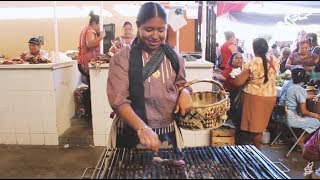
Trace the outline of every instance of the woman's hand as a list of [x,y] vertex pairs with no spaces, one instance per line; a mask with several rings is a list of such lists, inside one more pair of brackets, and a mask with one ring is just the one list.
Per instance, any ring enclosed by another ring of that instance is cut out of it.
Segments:
[[242,70],[240,74],[234,79],[231,79],[231,84],[234,86],[239,87],[246,83],[246,82],[250,76],[250,71],[249,69],[245,69],[243,70]]
[[184,117],[187,113],[191,110],[193,103],[191,96],[188,90],[184,88],[180,91],[180,94],[178,98],[174,113],[178,113],[180,110],[180,115]]
[[307,71],[312,71],[313,70],[313,66],[309,66],[303,65],[303,68]]
[[214,74],[213,77],[214,80],[217,80],[221,82],[225,82],[227,80],[223,75],[219,74]]
[[147,127],[137,131],[140,142],[144,147],[153,151],[154,152],[158,152],[160,144],[160,141],[157,134],[149,127],[147,125]]
[[106,35],[105,31],[101,31],[99,34],[99,38],[100,36],[102,40]]

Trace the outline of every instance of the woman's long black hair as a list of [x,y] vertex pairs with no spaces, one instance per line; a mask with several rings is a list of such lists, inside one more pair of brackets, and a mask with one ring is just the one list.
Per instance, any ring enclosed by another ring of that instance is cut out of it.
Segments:
[[263,61],[264,73],[264,83],[267,83],[268,81],[268,66],[267,68],[268,59],[266,57],[266,53],[268,52],[269,48],[267,41],[263,38],[258,38],[253,41],[253,48],[255,56],[261,57]]

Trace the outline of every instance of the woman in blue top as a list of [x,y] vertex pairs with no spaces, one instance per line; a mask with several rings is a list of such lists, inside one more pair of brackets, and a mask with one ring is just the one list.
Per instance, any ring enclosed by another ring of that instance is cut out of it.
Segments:
[[315,95],[307,95],[307,91],[301,86],[306,75],[306,70],[301,67],[297,67],[292,70],[292,79],[293,83],[288,89],[285,98],[285,105],[287,109],[287,113],[288,125],[291,127],[304,129],[307,133],[302,137],[299,143],[302,148],[307,137],[315,131],[320,127],[320,116],[319,114],[308,111],[306,107],[306,99],[313,98]]

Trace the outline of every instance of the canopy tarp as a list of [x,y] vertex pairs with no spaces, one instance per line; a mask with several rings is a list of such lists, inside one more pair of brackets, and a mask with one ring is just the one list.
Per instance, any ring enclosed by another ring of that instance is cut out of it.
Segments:
[[242,11],[246,5],[248,3],[244,1],[217,1],[217,17],[218,17],[226,13],[236,11]]
[[217,17],[229,12],[240,12],[249,4],[261,4],[262,7],[264,3],[272,4],[274,6],[280,5],[283,6],[293,7],[306,8],[320,9],[320,2],[318,1],[264,1],[266,2],[262,1],[217,1]]
[[[281,21],[286,24],[306,25],[313,24],[320,24],[319,12],[320,6],[320,1],[217,1],[217,17],[223,16],[228,17],[232,20],[247,24],[266,25],[273,25]],[[259,14],[259,12],[241,12],[251,4],[261,4],[262,8],[263,5],[268,3],[268,7],[274,7],[288,7],[286,8],[295,7],[299,7],[299,12],[301,13],[296,12],[288,13],[280,12],[276,14],[268,13],[263,13]],[[309,13],[312,8],[313,14]]]
[[304,8],[320,8],[320,2],[318,1],[269,1],[270,4],[271,2],[277,4],[285,5],[296,6]]
[[234,21],[240,23],[250,24],[257,25],[276,25],[277,23],[290,24],[303,25],[320,24],[320,13],[312,13],[314,14],[309,13],[305,13],[287,14],[288,15],[280,14],[262,14],[250,12],[229,12],[228,16],[229,20]]

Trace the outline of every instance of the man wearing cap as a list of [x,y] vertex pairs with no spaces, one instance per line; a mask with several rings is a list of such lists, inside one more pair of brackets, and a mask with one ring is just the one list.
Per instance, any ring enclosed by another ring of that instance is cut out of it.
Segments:
[[48,52],[47,52],[43,50],[41,50],[40,40],[38,38],[34,37],[33,37],[28,41],[29,45],[29,52],[22,53],[20,56],[21,59],[26,60],[32,57],[40,57],[42,59],[48,59]]

